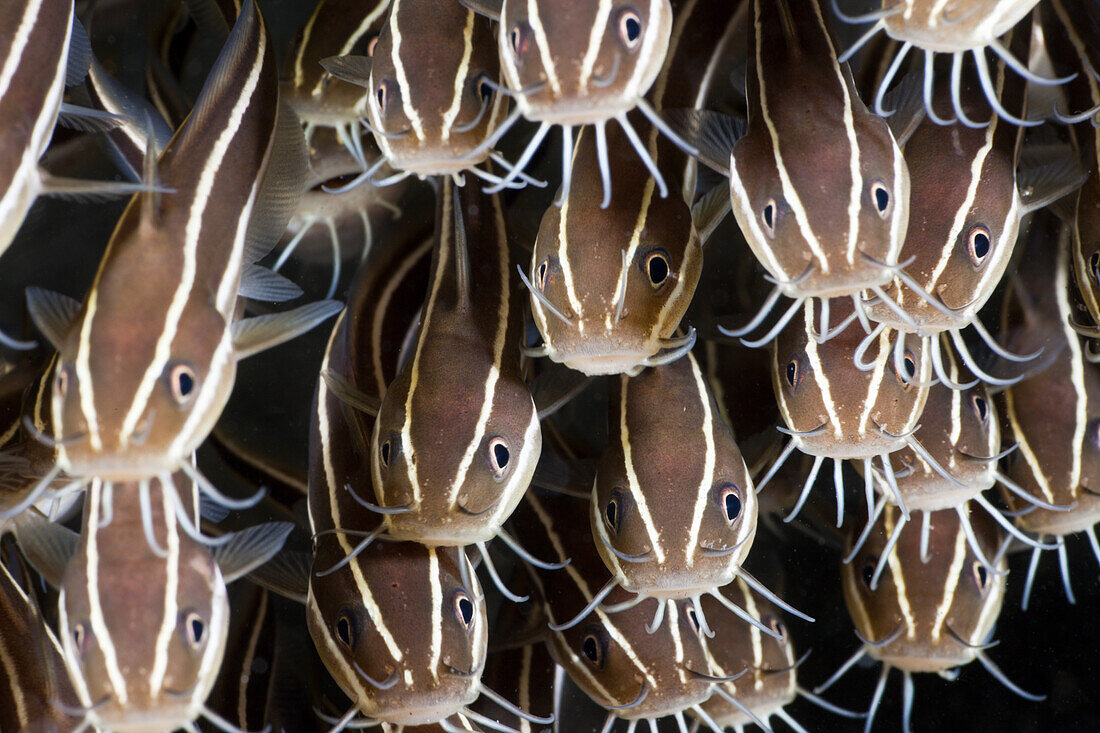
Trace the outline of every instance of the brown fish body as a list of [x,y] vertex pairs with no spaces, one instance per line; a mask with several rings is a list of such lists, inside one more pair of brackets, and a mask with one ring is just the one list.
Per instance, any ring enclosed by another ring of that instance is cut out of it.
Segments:
[[968,0],[946,4],[932,0],[915,0],[907,3],[902,11],[886,16],[882,21],[887,33],[892,37],[930,51],[954,53],[976,49],[987,45],[1004,34],[1025,17],[1039,0]]

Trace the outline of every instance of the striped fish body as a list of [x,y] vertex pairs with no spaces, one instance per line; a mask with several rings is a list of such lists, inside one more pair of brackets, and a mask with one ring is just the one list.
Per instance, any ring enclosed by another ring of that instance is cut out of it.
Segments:
[[411,542],[379,542],[370,546],[337,571],[318,577],[346,557],[357,540],[339,534],[318,539],[307,604],[309,630],[319,653],[332,676],[365,717],[404,726],[433,723],[455,714],[476,699],[487,650],[488,626],[483,595],[472,566],[459,548],[430,548]]
[[365,3],[358,0],[319,0],[294,41],[282,90],[300,119],[309,127],[332,127],[358,135],[358,120],[366,116],[369,92],[361,87],[333,77],[320,64],[321,60],[335,55],[356,54],[367,56],[372,54],[385,20],[390,0],[371,0]]
[[[833,458],[862,459],[893,452],[905,446],[904,436],[917,427],[927,399],[932,370],[926,340],[883,329],[867,348],[865,362],[873,362],[874,368],[864,371],[856,367],[854,359],[865,337],[863,330],[851,325],[822,344],[816,342],[814,330],[819,318],[820,302],[808,300],[803,306],[802,319],[796,315],[780,334],[773,345],[772,360],[773,387],[783,419],[789,429],[796,432],[793,438],[802,452]],[[846,298],[831,301],[832,311],[846,317],[853,306]],[[897,370],[893,353],[897,338],[903,339],[904,357],[898,360],[906,371]]]
[[[1077,73],[1077,78],[1066,85],[1068,105],[1071,111],[1091,110],[1100,105],[1100,81],[1087,70],[1100,64],[1100,14],[1091,3],[1072,0],[1053,0],[1043,5],[1043,31],[1049,53],[1059,73]],[[1085,118],[1076,128],[1088,176],[1077,196],[1072,235],[1074,273],[1078,287],[1094,324],[1100,324],[1100,132],[1090,123],[1094,120]]]
[[[39,359],[23,359],[0,379],[0,407],[3,429],[0,440],[0,513],[16,511],[30,496],[38,482],[52,470],[56,460],[55,449],[46,445],[29,434],[24,424],[25,415],[30,418],[36,430],[50,435],[50,396],[55,359],[50,359],[44,366]],[[6,520],[0,520],[0,533],[7,529]],[[61,482],[52,483],[54,488],[61,488]]]
[[247,2],[194,110],[157,163],[164,186],[176,192],[158,199],[151,194],[133,199],[120,219],[86,300],[62,341],[51,409],[57,438],[81,434],[81,440],[66,441],[58,453],[58,464],[74,476],[98,475],[111,480],[133,480],[175,470],[208,434],[228,398],[236,368],[231,329],[246,252],[246,231],[268,164],[277,123],[277,77],[272,49],[257,8]]
[[[643,370],[637,377],[618,376],[609,401],[609,446],[599,461],[589,515],[596,548],[609,570],[622,580],[623,589],[660,598],[689,598],[731,582],[750,549],[756,529],[757,505],[753,484],[740,453],[696,359],[690,354],[670,364]],[[618,553],[636,557],[637,561],[622,561]]]
[[[979,383],[965,390],[954,390],[938,382],[929,387],[928,398],[920,418],[920,425],[914,437],[927,452],[955,481],[947,480],[910,446],[893,453],[891,458],[897,466],[896,485],[909,511],[934,511],[959,505],[994,485],[998,462],[989,459],[1001,451],[1000,423],[995,403],[986,385]],[[961,380],[960,366],[952,349],[947,349],[949,375]],[[886,492],[887,501],[893,500],[892,493]]]
[[[794,701],[797,694],[797,660],[793,644],[778,611],[773,604],[754,592],[740,579],[719,590],[762,623],[783,636],[784,640],[774,639],[726,612],[718,600],[708,596],[702,599],[703,611],[715,636],[705,641],[712,672],[715,676],[731,676],[747,669],[748,673],[734,681],[719,684],[760,719],[766,720],[772,714]],[[701,706],[722,729],[747,725],[753,722],[745,713],[716,693]]]
[[[160,731],[189,726],[200,714],[205,700],[214,684],[225,648],[229,622],[229,606],[221,571],[209,549],[190,538],[180,527],[176,511],[189,512],[193,522],[198,513],[178,506],[181,499],[198,502],[196,489],[182,472],[172,476],[131,483],[107,483],[94,479],[89,486],[80,541],[65,571],[59,594],[60,633],[69,674],[83,706],[89,706],[86,720],[96,727],[121,731]],[[147,510],[149,532],[165,556],[160,556],[144,538],[143,515]]]
[[503,78],[512,90],[522,113],[528,119],[567,125],[581,125],[602,121],[630,111],[654,83],[665,60],[675,15],[670,0],[650,0],[635,4],[607,0],[597,3],[580,0],[504,0],[498,27],[499,57]]
[[387,532],[396,538],[436,545],[463,545],[490,540],[519,501],[531,480],[541,449],[541,431],[534,402],[520,372],[519,347],[522,337],[522,322],[500,202],[470,186],[457,190],[445,179],[437,210],[437,231],[429,293],[422,310],[417,338],[406,364],[386,391],[373,432],[371,462],[377,503],[408,510],[385,515]]
[[[659,717],[678,712],[703,701],[710,693],[710,683],[688,670],[707,674],[706,660],[690,601],[651,599],[627,609],[609,614],[599,605],[576,626],[549,634],[546,642],[555,660],[590,698],[604,707],[634,705],[626,709],[614,710],[614,714],[630,720]],[[579,500],[530,489],[512,519],[517,534],[534,555],[559,562],[572,558],[568,566],[556,571],[531,570],[550,623],[564,624],[589,603],[611,577],[594,549],[590,535],[576,519],[586,509]],[[603,601],[608,606],[630,600],[635,596],[617,587]],[[661,604],[666,616],[652,635],[646,629]]]
[[[997,575],[984,566],[970,546],[955,510],[932,513],[926,561],[922,559],[920,523],[907,522],[889,557],[887,571],[874,591],[870,590],[871,577],[895,525],[902,518],[896,507],[887,506],[861,550],[842,569],[844,596],[852,619],[862,638],[875,642],[896,636],[884,645],[864,645],[867,654],[891,667],[910,672],[942,672],[973,661],[992,632],[1003,604],[1007,575]],[[986,557],[996,557],[1001,541],[998,527],[982,512],[971,512],[969,518]],[[1007,562],[999,557],[996,572],[1007,572]]]
[[1039,0],[965,0],[946,3],[935,0],[907,0],[899,10],[883,19],[885,30],[891,37],[931,51],[953,53],[981,48],[1006,33],[1025,17],[1037,5]]
[[[1004,415],[1019,448],[1006,458],[1004,470],[1008,477],[1032,496],[1056,505],[1075,505],[1071,511],[1052,511],[1039,507],[1016,518],[1017,525],[1031,532],[1060,536],[1091,528],[1100,518],[1100,404],[1100,371],[1086,359],[1085,347],[1069,323],[1078,317],[1078,307],[1070,287],[1068,233],[1051,213],[1035,216],[1025,255],[1027,267],[1021,269],[1006,296],[1001,330],[1009,335],[1008,348],[1043,346],[1042,368],[1002,393]],[[1019,510],[1030,505],[1008,494],[1004,495],[1011,510]]]
[[869,111],[859,99],[848,65],[837,62],[837,49],[823,18],[819,0],[753,0],[754,22],[751,27],[746,87],[749,119],[745,134],[732,147],[729,164],[731,201],[735,217],[758,260],[778,282],[781,292],[792,297],[838,297],[890,281],[888,266],[896,265],[909,218],[910,182],[905,160],[886,122]]
[[[620,125],[606,130],[607,157],[616,179],[607,209],[601,207],[604,189],[600,173],[591,163],[599,144],[592,129],[585,128],[579,137],[573,159],[570,188],[560,207],[549,207],[542,219],[528,275],[535,291],[530,303],[548,358],[588,374],[615,374],[634,371],[668,344],[694,294],[702,266],[702,245],[689,208],[695,189],[694,162],[638,114],[626,116],[671,192],[662,198],[656,181]],[[736,20],[736,6],[709,0],[677,2],[667,60],[648,97],[655,110],[701,107],[712,80],[712,62],[719,55]],[[549,303],[561,313],[554,314],[544,303]]]
[[[1017,186],[1016,170],[1022,136],[1022,130],[995,115],[986,100],[972,64],[965,64],[960,92],[961,108],[969,119],[990,124],[982,129],[958,124],[943,126],[926,117],[904,147],[912,183],[909,227],[901,253],[906,272],[937,302],[933,303],[896,278],[886,292],[925,336],[968,326],[988,299],[1005,272],[1014,248],[1024,207]],[[1004,63],[998,63],[992,73],[1001,103],[1016,115],[1024,108],[1024,80],[1006,71]],[[893,328],[915,330],[882,302],[869,307],[869,317]],[[950,117],[951,103],[945,84],[933,99],[933,109]],[[1012,33],[1012,48],[1020,53],[1027,48],[1028,32],[1020,28]]]
[[5,131],[0,142],[0,255],[7,249],[41,189],[38,162],[50,140],[60,108],[65,84],[67,59],[74,16],[73,0],[13,0],[0,7],[0,88],[0,128]]
[[60,644],[45,622],[36,602],[16,580],[8,566],[0,563],[0,680],[0,729],[33,733],[59,733],[78,730],[80,721],[59,709],[58,703],[71,709],[80,705],[66,673]]
[[393,168],[421,176],[456,174],[488,158],[489,150],[477,151],[499,122],[502,110],[501,97],[492,90],[499,76],[499,62],[489,20],[451,0],[392,0],[387,22],[381,33],[371,61],[367,112],[376,134],[374,139]]

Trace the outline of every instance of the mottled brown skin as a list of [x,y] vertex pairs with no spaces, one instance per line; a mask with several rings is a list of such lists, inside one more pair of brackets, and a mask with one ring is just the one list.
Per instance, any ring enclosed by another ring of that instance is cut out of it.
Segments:
[[[793,702],[797,694],[797,680],[796,657],[793,643],[776,607],[739,580],[719,590],[775,632],[784,635],[782,641],[767,635],[727,612],[717,599],[707,596],[702,599],[703,611],[715,636],[705,642],[714,668],[712,674],[719,676],[735,675],[747,669],[747,674],[735,681],[721,683],[725,690],[761,719]],[[721,727],[744,726],[752,722],[744,713],[716,693],[701,706]]]
[[[529,16],[527,0],[504,0],[498,32],[499,55],[504,79],[513,90],[526,92],[516,97],[525,117],[532,120],[571,125],[597,122],[631,110],[654,82],[665,59],[674,12],[668,0],[642,0],[638,2],[613,2],[609,17],[602,15],[598,4],[581,0],[541,0],[535,3],[538,19]],[[595,29],[600,22],[605,22],[588,78],[584,74],[584,64]],[[627,13],[635,13],[641,35],[634,43],[622,28]],[[541,25],[546,37],[545,50],[539,43],[532,25]],[[543,54],[550,56],[548,68]]]
[[[60,647],[43,618],[37,604],[16,580],[9,567],[0,567],[0,675],[5,681],[0,687],[0,728],[6,731],[25,731],[29,733],[66,733],[78,729],[80,721],[59,709],[55,703],[59,702],[71,709],[80,704],[67,676]],[[25,577],[20,570],[15,570],[21,577]]]
[[[166,487],[159,480],[149,481],[153,533],[158,545],[168,551],[167,558],[159,556],[144,539],[137,482],[113,485],[113,515],[109,524],[99,526],[105,518],[100,481],[92,481],[79,544],[65,571],[60,591],[60,632],[70,676],[83,705],[98,704],[88,717],[96,726],[118,731],[155,731],[183,727],[195,719],[214,684],[225,646],[229,622],[226,591],[220,570],[209,548],[191,539],[180,527],[165,492],[177,492],[184,503],[192,500],[194,490],[184,474],[178,472]],[[171,630],[163,649],[159,637],[165,627]],[[163,680],[157,684],[157,670],[163,670]],[[170,606],[174,617],[164,617]]]
[[[755,255],[790,297],[836,297],[890,282],[889,272],[862,257],[861,252],[883,263],[896,263],[909,211],[909,177],[898,147],[884,120],[871,113],[858,98],[849,67],[836,64],[837,48],[819,16],[821,9],[814,0],[754,1],[755,21],[750,27],[746,91],[748,103],[748,128],[731,150],[730,168],[732,209]],[[814,236],[809,237],[795,212],[799,204],[787,200],[786,190],[796,195]],[[853,187],[858,185],[858,215],[853,225],[858,228],[853,242],[850,210]],[[852,134],[859,147],[859,184],[852,177]],[[880,209],[875,196],[881,190],[887,205]],[[772,203],[770,232],[765,211]],[[845,117],[850,112],[853,130],[848,129]],[[779,170],[776,145],[784,166]]]
[[[496,84],[499,77],[499,61],[489,20],[450,0],[393,0],[387,24],[383,27],[372,58],[368,108],[372,125],[385,134],[375,137],[392,167],[419,175],[441,175],[456,173],[488,158],[488,151],[470,156],[495,128],[501,112],[501,99],[487,84]],[[486,104],[487,108],[474,128],[463,131],[454,128],[472,123]],[[399,53],[393,51],[399,33]],[[456,109],[456,90],[460,94]]]
[[[787,428],[797,431],[812,431],[823,426],[827,429],[817,435],[796,437],[803,452],[835,458],[864,458],[889,453],[904,446],[904,441],[877,434],[875,424],[894,436],[902,435],[916,427],[927,397],[931,371],[925,340],[912,336],[906,337],[906,359],[912,362],[912,378],[906,379],[895,370],[892,343],[897,336],[887,328],[863,356],[866,361],[877,360],[876,369],[861,372],[854,364],[855,351],[866,335],[856,321],[821,345],[815,343],[810,334],[816,332],[820,305],[809,300],[803,309],[803,317],[795,316],[773,343],[773,387]],[[835,323],[848,315],[853,307],[848,299],[834,299],[830,304]],[[827,383],[834,414],[830,414],[823,388]],[[873,399],[870,411],[865,408],[868,399]],[[814,367],[815,354],[821,365]]]
[[[1020,269],[1006,295],[1002,331],[1007,335],[1006,348],[1044,348],[1038,363],[1023,380],[1004,390],[1002,407],[1013,438],[1021,447],[1006,458],[1004,470],[1008,477],[1038,499],[1062,506],[1075,506],[1070,512],[1037,508],[1016,518],[1018,526],[1030,532],[1062,536],[1088,528],[1100,520],[1100,373],[1097,366],[1085,360],[1086,345],[1068,325],[1069,318],[1080,321],[1084,313],[1070,288],[1068,232],[1052,214],[1045,212],[1035,217],[1026,250],[1028,266]],[[1006,492],[1005,498],[1012,511],[1031,506]]]
[[[999,614],[1005,592],[1005,575],[998,575],[984,567],[967,541],[955,509],[932,513],[927,563],[921,558],[921,528],[918,522],[906,523],[876,590],[872,591],[868,585],[891,532],[901,519],[898,509],[888,505],[861,549],[850,563],[842,565],[844,595],[850,614],[859,633],[870,642],[880,642],[901,629],[897,638],[882,647],[864,646],[868,655],[889,665],[910,672],[942,672],[968,663],[977,657],[976,645],[985,644]],[[984,512],[971,512],[969,518],[984,554],[996,558],[1001,542],[1000,530]],[[1002,557],[997,563],[997,572],[1006,571],[1008,565]],[[960,642],[949,630],[953,630],[965,643]],[[938,624],[938,612],[943,614],[942,624]],[[849,549],[856,535],[849,537]]]
[[[986,385],[979,383],[965,390],[954,390],[938,382],[929,387],[928,398],[920,418],[920,427],[914,436],[926,450],[962,487],[944,478],[911,448],[903,448],[891,455],[898,473],[896,480],[899,491],[908,510],[937,510],[955,506],[992,487],[998,462],[984,459],[997,455],[1001,449],[1000,424],[994,400]],[[945,347],[948,375],[960,382],[971,382],[969,373],[958,363],[953,349]]]
[[[366,116],[369,91],[357,85],[335,78],[322,68],[320,61],[331,56],[349,54],[371,56],[386,19],[389,0],[375,0],[365,3],[360,0],[318,0],[315,9],[296,36],[288,62],[285,67],[282,90],[300,118],[306,125],[337,126],[353,123]],[[373,146],[368,137],[363,144]],[[364,29],[363,23],[374,16]]]
[[[633,607],[610,615],[598,609],[570,629],[550,633],[547,643],[555,661],[564,667],[574,682],[599,705],[628,705],[638,699],[645,686],[645,698],[633,708],[615,711],[616,715],[631,720],[669,715],[705,700],[712,684],[692,672],[707,674],[706,656],[689,602],[651,599]],[[550,571],[531,570],[551,623],[563,624],[581,610],[590,598],[577,583],[579,578],[590,595],[596,593],[611,577],[595,552],[590,535],[576,518],[585,510],[583,501],[530,489],[513,517],[514,528],[532,554],[557,561],[572,558],[566,569]],[[604,601],[607,606],[631,600],[634,595],[616,587]],[[667,604],[663,622],[651,635],[647,630],[659,603]],[[562,552],[557,550],[549,532],[555,533]]]
[[[730,583],[751,547],[756,528],[757,507],[754,488],[740,452],[694,357],[690,354],[668,365],[645,369],[636,377],[621,376],[614,380],[609,403],[609,443],[599,462],[589,515],[595,546],[609,571],[622,577],[624,590],[666,598],[684,598]],[[641,562],[622,561],[608,549],[607,543],[626,556],[655,551]],[[651,516],[657,538],[650,536],[644,516]],[[736,548],[731,554],[710,552]]]
[[[987,102],[972,61],[964,63],[960,95],[962,110],[974,122],[991,121],[987,128],[973,129],[962,124],[940,125],[926,116],[904,147],[905,158],[909,167],[912,191],[908,230],[900,257],[907,273],[954,315],[944,313],[897,279],[885,290],[917,325],[916,333],[930,335],[967,326],[988,300],[1007,267],[1013,251],[1023,211],[1016,181],[1016,170],[1023,129],[997,117]],[[1000,62],[989,70],[1004,107],[1018,115],[1025,105],[1024,81]],[[950,120],[955,115],[947,83],[938,84],[933,102],[936,113]],[[882,304],[870,306],[870,317],[902,330],[913,330]],[[1012,33],[1012,50],[1025,56],[1030,33],[1023,28]],[[984,155],[969,206],[975,161]],[[958,212],[965,209],[965,216],[956,222]]]
[[[519,291],[513,278],[499,202],[472,186],[456,189],[446,179],[437,210],[437,233],[429,296],[424,305],[415,347],[383,398],[372,439],[372,472],[378,504],[389,507],[408,506],[410,511],[385,516],[390,536],[435,545],[466,545],[491,539],[519,500],[530,479],[541,450],[541,433],[533,400],[520,371],[519,345],[522,335]],[[469,268],[468,291],[463,291],[457,271],[453,207],[457,189],[465,226]],[[492,405],[481,428],[486,401]]]

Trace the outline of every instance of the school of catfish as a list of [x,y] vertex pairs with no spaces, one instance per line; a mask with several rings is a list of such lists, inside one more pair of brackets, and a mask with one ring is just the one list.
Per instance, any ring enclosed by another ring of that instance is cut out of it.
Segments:
[[560,731],[927,730],[962,721],[976,730],[1090,729],[1100,718],[1084,676],[1098,637],[1068,628],[1098,597],[1100,500],[1100,1],[1067,0],[7,0],[0,5],[0,368],[0,731]]

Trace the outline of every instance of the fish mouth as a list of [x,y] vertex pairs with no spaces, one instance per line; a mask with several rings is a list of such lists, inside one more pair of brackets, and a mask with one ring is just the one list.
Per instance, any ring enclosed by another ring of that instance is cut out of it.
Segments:
[[97,728],[111,731],[115,733],[155,733],[189,727],[200,715],[200,710],[188,705],[165,705],[163,700],[155,703],[156,707],[145,709],[121,709],[97,711],[95,724]]
[[628,372],[638,367],[647,359],[655,353],[650,351],[622,350],[593,355],[568,356],[559,353],[554,360],[589,376],[610,375]]
[[412,155],[392,154],[390,162],[390,167],[420,177],[458,175],[488,158],[488,151],[476,158],[464,157],[474,150],[476,146],[469,146],[468,150],[459,149],[454,152],[443,155],[434,153],[423,155]]
[[[392,712],[373,716],[379,721],[397,725],[409,726],[428,725],[447,718],[458,712],[467,705],[472,703],[477,696],[477,689],[472,687],[472,694],[446,699],[421,707],[408,707],[396,712]],[[409,696],[406,688],[395,701],[407,701]],[[385,709],[387,705],[379,705],[379,709]]]
[[531,97],[527,96],[525,104],[527,110],[524,115],[531,121],[548,123],[553,125],[574,126],[599,123],[628,112],[634,108],[634,102],[623,99],[610,99],[594,104],[592,99],[586,97],[572,98],[553,98],[547,103],[531,103]]

